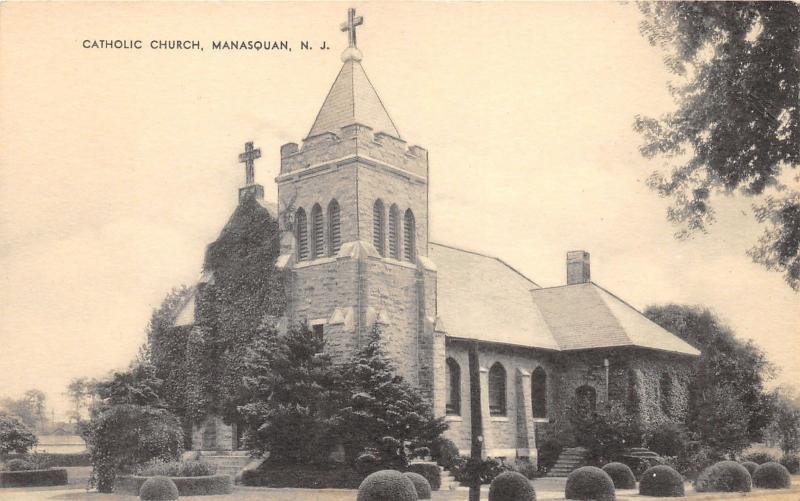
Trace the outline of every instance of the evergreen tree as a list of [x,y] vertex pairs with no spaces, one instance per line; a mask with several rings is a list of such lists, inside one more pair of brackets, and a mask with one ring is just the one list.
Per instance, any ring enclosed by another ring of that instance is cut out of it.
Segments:
[[[352,461],[365,447],[383,449],[384,437],[391,437],[403,444],[428,446],[447,429],[443,418],[434,418],[432,410],[420,393],[400,376],[396,374],[395,367],[382,350],[380,343],[380,329],[376,326],[371,333],[365,345],[346,363],[341,366],[343,407],[339,413],[339,426],[337,434],[343,443],[347,458]],[[403,446],[399,454],[404,455]]]
[[323,352],[324,342],[313,335],[306,325],[302,325],[279,335],[274,326],[267,327],[255,340],[244,361],[246,370],[241,393],[236,397],[243,403],[238,408],[249,428],[246,437],[247,446],[256,453],[270,452],[270,459],[292,463],[322,462],[327,459],[336,442],[332,430],[337,403],[336,392],[337,376],[329,356]]

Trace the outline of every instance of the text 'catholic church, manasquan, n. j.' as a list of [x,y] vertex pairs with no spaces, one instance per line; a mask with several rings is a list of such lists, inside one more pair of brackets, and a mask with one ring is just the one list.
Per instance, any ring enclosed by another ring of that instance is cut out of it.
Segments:
[[[278,207],[264,200],[264,187],[253,182],[252,161],[260,153],[249,145],[241,160],[249,164],[245,187],[240,189],[239,204],[259,204],[265,216],[278,220],[282,236],[276,265],[283,273],[287,299],[283,326],[305,321],[335,357],[351,355],[377,323],[381,327],[383,346],[405,378],[420,388],[437,416],[446,416],[449,428],[445,435],[466,453],[471,441],[468,347],[477,342],[479,354],[483,445],[487,456],[536,458],[536,443],[548,437],[563,419],[567,404],[577,397],[590,405],[616,399],[649,424],[684,418],[687,408],[688,369],[699,351],[652,322],[619,297],[591,281],[589,254],[583,251],[566,252],[566,285],[543,288],[498,258],[436,243],[428,238],[428,154],[424,148],[404,142],[362,67],[362,56],[355,43],[355,26],[361,22],[351,9],[349,22],[350,46],[342,55],[343,65],[303,143],[282,145],[280,173],[276,178]],[[237,432],[214,416],[193,426],[193,449],[237,449]],[[178,325],[190,329],[196,322],[196,293],[178,314]]]

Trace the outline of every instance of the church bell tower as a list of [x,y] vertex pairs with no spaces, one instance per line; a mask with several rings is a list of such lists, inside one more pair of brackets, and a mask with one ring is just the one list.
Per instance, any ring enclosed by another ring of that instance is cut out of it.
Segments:
[[378,326],[386,353],[394,359],[405,378],[429,392],[432,383],[433,359],[431,351],[435,308],[436,274],[434,265],[428,259],[428,151],[405,143],[361,65],[362,55],[356,44],[356,28],[364,22],[351,8],[341,30],[347,32],[349,44],[342,54],[343,64],[302,144],[291,143],[281,146],[281,169],[276,179],[283,237],[278,265],[286,270],[288,298],[287,319],[290,323],[305,321],[314,332],[324,337],[327,349],[345,357],[359,347],[367,334]]

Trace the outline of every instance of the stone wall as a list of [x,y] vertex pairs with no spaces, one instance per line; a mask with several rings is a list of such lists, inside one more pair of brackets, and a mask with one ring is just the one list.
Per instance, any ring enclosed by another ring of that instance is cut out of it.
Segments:
[[[568,442],[566,410],[573,400],[577,388],[587,384],[596,391],[598,407],[606,400],[606,373],[604,360],[608,360],[608,395],[610,400],[619,402],[638,414],[645,426],[655,426],[668,420],[683,421],[686,415],[688,382],[692,358],[647,350],[626,349],[574,352],[556,352],[481,343],[479,350],[480,367],[487,370],[496,362],[501,363],[506,371],[506,393],[507,411],[505,416],[489,416],[488,407],[483,411],[484,439],[488,456],[512,457],[535,454],[527,450],[548,439],[557,437]],[[461,411],[459,416],[446,416],[449,426],[446,436],[455,442],[462,453],[468,453],[470,446],[470,400],[468,362],[468,343],[462,339],[446,338],[446,356],[457,361],[461,371]],[[547,417],[533,418],[529,404],[531,399],[529,374],[541,366],[547,376]],[[664,374],[669,374],[669,398],[662,404],[661,379]],[[435,400],[446,400],[445,386],[439,386]],[[482,400],[485,400],[485,389],[482,385]]]

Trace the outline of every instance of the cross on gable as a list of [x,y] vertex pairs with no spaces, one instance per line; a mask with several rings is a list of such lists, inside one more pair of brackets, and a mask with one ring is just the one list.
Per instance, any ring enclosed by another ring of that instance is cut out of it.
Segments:
[[356,16],[354,8],[348,8],[348,20],[341,24],[341,32],[348,32],[348,37],[349,47],[356,48],[356,27],[363,24],[363,16]]
[[260,158],[261,154],[260,148],[254,148],[253,142],[245,142],[245,151],[239,155],[239,163],[245,163],[246,169],[246,185],[250,185],[254,183],[254,160]]

